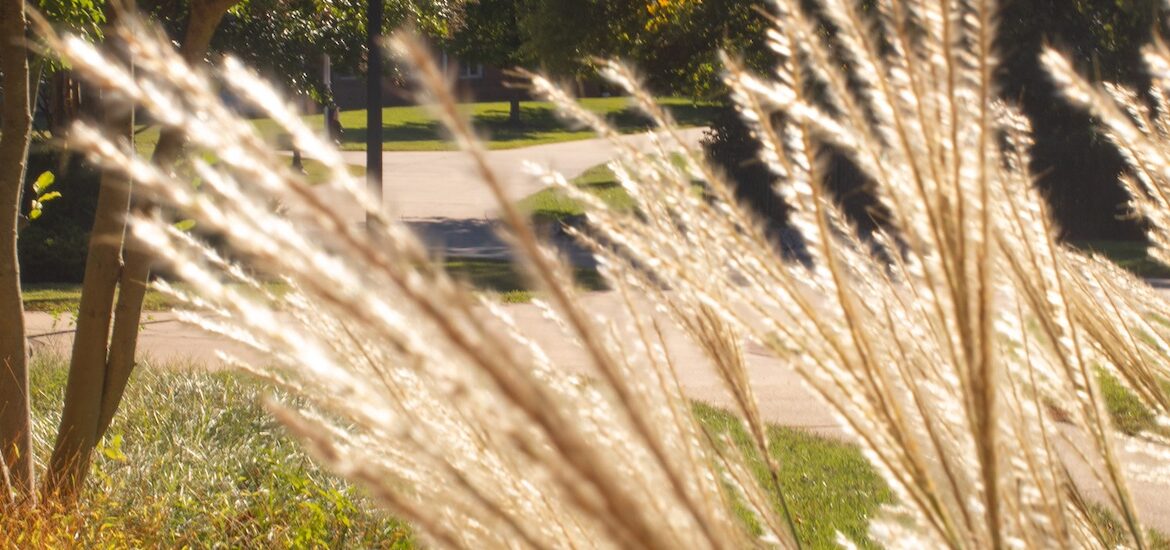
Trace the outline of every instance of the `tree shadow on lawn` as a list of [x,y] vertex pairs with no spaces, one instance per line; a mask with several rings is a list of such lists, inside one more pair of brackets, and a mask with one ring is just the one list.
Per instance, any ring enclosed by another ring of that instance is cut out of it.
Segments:
[[[421,123],[417,122],[407,122],[403,123],[383,124],[383,142],[435,141],[443,139],[441,128],[438,122]],[[344,128],[342,135],[342,144],[365,144],[368,136],[367,128]]]
[[[577,127],[558,116],[554,108],[548,104],[523,102],[520,124],[511,123],[507,109],[492,109],[475,114],[472,119],[474,127],[491,142],[503,143],[551,138],[558,134],[591,133],[586,129]],[[421,122],[388,122],[383,125],[383,143],[447,140],[446,132],[437,121]],[[712,105],[675,105],[668,108],[681,126],[700,126],[708,124],[716,115],[720,107]],[[607,115],[607,120],[622,132],[633,132],[650,128],[650,121],[635,108],[627,108]],[[367,129],[360,127],[343,129],[343,144],[365,144],[367,137]]]
[[[707,126],[718,116],[724,107],[712,104],[673,104],[665,108],[674,118],[676,123],[682,126]],[[629,131],[649,128],[650,122],[639,110],[632,108],[627,108],[606,117],[622,131]]]

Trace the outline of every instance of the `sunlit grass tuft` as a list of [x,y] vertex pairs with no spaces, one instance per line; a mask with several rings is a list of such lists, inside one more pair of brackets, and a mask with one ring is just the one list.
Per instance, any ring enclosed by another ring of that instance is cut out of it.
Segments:
[[[410,528],[370,506],[357,490],[315,465],[263,408],[260,401],[270,390],[235,373],[198,371],[183,365],[146,365],[136,371],[118,415],[95,456],[93,470],[77,510],[32,509],[22,518],[0,518],[0,547],[368,547],[407,548],[414,546]],[[38,458],[46,457],[60,412],[67,371],[63,358],[38,354],[31,371],[32,405]]]

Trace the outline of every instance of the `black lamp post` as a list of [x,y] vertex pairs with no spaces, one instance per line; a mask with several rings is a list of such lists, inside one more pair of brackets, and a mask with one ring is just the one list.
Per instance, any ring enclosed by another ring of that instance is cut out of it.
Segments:
[[383,23],[383,0],[368,0],[367,19],[368,24],[367,33],[368,70],[367,75],[367,180],[372,197],[377,200],[377,207],[380,212],[383,207],[382,177],[383,173],[382,151],[383,133],[382,89],[383,59],[381,40]]

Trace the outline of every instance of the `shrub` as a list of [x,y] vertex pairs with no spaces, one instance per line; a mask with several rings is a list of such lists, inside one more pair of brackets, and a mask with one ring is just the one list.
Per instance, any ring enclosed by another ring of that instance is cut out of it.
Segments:
[[714,162],[724,169],[735,186],[737,196],[751,206],[768,225],[770,230],[777,231],[787,223],[785,203],[772,190],[777,181],[776,175],[760,160],[760,143],[752,134],[750,129],[736,110],[730,106],[720,111],[712,123],[703,145]]
[[[52,190],[60,192],[61,197],[46,204],[41,216],[24,227],[19,236],[19,251],[22,283],[49,283],[80,282],[83,276],[88,247],[88,237],[92,226],[100,180],[100,174],[85,163],[81,157],[64,155],[45,149],[30,153],[27,175],[29,184],[45,171],[53,172],[55,179]],[[31,196],[26,190],[25,197]]]

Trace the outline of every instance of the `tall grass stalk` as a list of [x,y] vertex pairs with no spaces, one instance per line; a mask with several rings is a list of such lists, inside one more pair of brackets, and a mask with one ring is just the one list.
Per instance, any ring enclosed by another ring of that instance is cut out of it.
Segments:
[[[1156,433],[1137,440],[1116,432],[1106,412],[1097,374],[1104,368],[1166,422],[1170,311],[1160,295],[1113,265],[1062,245],[1030,172],[1030,124],[995,88],[995,1],[885,0],[865,12],[852,0],[822,0],[813,14],[798,0],[774,0],[768,39],[781,61],[768,77],[750,74],[731,56],[724,61],[734,100],[758,137],[812,261],[785,261],[757,219],[736,201],[731,185],[703,153],[677,138],[677,126],[642,87],[636,73],[619,63],[603,64],[603,73],[657,124],[650,149],[632,148],[607,124],[545,78],[532,76],[533,88],[574,120],[615,141],[614,172],[637,209],[616,211],[557,175],[533,166],[534,174],[587,206],[590,228],[576,235],[594,250],[625,311],[619,318],[596,318],[579,301],[569,270],[526,224],[451,94],[446,78],[415,38],[401,34],[392,46],[416,77],[424,99],[474,162],[477,177],[495,193],[518,259],[543,295],[547,318],[563,327],[563,342],[538,342],[523,333],[502,308],[448,278],[404,225],[385,216],[332,150],[256,75],[229,57],[218,68],[218,79],[285,128],[298,149],[317,152],[334,177],[328,187],[312,187],[219,101],[211,86],[150,32],[130,21],[118,34],[135,58],[135,73],[76,38],[48,39],[82,73],[184,131],[194,150],[214,150],[219,164],[189,160],[202,185],[197,189],[83,125],[73,128],[69,142],[106,166],[124,170],[146,191],[226,238],[237,264],[160,219],[134,219],[134,230],[194,291],[159,285],[195,307],[182,318],[251,345],[270,357],[264,366],[226,360],[309,399],[307,406],[270,405],[273,412],[321,461],[358,483],[438,547],[800,547],[785,505],[774,506],[741,457],[696,427],[662,336],[669,321],[688,333],[724,382],[760,456],[771,457],[759,400],[747,372],[743,344],[752,340],[791,365],[857,441],[898,498],[871,522],[870,538],[885,546],[966,548],[1107,546],[1066,464],[1085,460],[1135,547],[1147,545],[1128,482],[1131,471],[1166,481],[1167,472],[1125,462],[1120,445],[1165,459],[1168,442]],[[1123,112],[1105,99],[1132,95],[1083,83],[1052,53],[1045,57],[1070,95],[1095,108],[1137,167],[1135,202],[1156,228],[1170,227],[1164,193],[1166,123]],[[823,183],[822,155],[830,149],[847,154],[866,176],[886,222],[878,232],[863,239]],[[578,345],[589,359],[585,373],[570,373],[549,360],[547,348]],[[339,200],[365,204],[373,223],[361,228],[332,208]],[[251,273],[283,276],[295,291],[269,294]],[[730,511],[745,505],[762,531],[753,536]],[[1147,56],[1157,76],[1165,63],[1156,44]],[[784,465],[768,459],[773,489]]]

